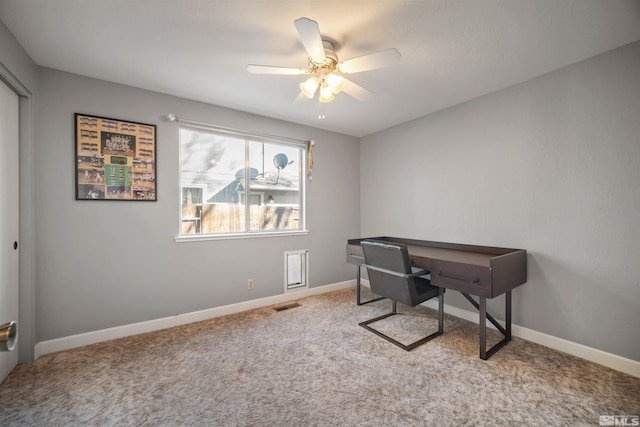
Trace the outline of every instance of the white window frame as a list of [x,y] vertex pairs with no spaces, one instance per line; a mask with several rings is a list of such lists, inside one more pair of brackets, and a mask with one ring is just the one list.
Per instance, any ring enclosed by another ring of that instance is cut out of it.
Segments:
[[[248,172],[248,147],[249,141],[293,146],[301,149],[300,164],[301,170],[299,180],[299,192],[300,226],[297,230],[253,231],[246,228],[244,232],[232,233],[198,234],[181,235],[182,214],[182,167],[181,148],[178,163],[179,171],[178,184],[179,188],[178,209],[179,216],[178,221],[178,233],[175,238],[175,242],[187,242],[213,240],[269,237],[293,235],[304,235],[308,234],[306,219],[306,191],[307,145],[305,141],[263,134],[249,132],[208,124],[180,119],[180,129],[184,128],[203,131],[224,136],[231,136],[245,139],[246,149],[245,159],[247,171]],[[250,174],[245,172],[245,188],[250,188]],[[243,203],[249,210],[250,204]],[[187,187],[194,187],[197,185],[190,185]]]

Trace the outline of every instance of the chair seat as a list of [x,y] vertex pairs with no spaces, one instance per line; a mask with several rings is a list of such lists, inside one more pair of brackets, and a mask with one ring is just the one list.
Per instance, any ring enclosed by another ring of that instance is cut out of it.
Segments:
[[439,292],[439,288],[434,286],[430,284],[430,280],[419,277],[414,279],[415,283],[415,287],[418,298],[413,306],[414,306],[430,299],[438,296]]

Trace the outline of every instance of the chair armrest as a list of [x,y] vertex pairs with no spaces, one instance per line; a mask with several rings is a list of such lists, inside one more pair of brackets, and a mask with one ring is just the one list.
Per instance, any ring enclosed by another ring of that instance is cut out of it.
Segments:
[[402,273],[395,271],[382,268],[376,266],[372,266],[367,264],[362,264],[363,267],[391,275],[404,278],[413,278],[429,274],[429,271],[425,270],[420,270],[416,272],[409,274]]

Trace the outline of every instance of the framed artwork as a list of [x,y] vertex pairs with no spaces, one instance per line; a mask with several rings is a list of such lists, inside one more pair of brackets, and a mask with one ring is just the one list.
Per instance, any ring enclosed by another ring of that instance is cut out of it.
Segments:
[[156,201],[156,126],[152,125],[75,113],[76,200],[119,200]]

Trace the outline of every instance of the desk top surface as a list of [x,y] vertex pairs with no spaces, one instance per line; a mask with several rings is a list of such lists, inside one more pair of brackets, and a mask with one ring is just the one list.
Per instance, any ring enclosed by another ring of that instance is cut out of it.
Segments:
[[486,253],[466,251],[462,250],[413,245],[408,245],[410,255],[414,257],[421,257],[425,258],[447,260],[468,264],[473,264],[485,266],[490,266],[490,261],[495,255]]
[[362,240],[370,240],[391,243],[406,244],[413,265],[420,268],[431,271],[432,284],[479,296],[492,298],[526,282],[527,274],[527,257],[526,250],[429,241],[391,237],[372,237],[370,238],[350,239],[347,243],[347,262],[360,265],[364,262],[364,256],[361,244]]
[[431,259],[437,259],[489,267],[492,259],[521,250],[516,249],[460,244],[454,243],[436,242],[383,236],[385,237],[377,237],[353,239],[348,240],[348,245],[358,248],[362,240],[373,240],[391,243],[397,243],[406,244],[409,250],[410,256]]

